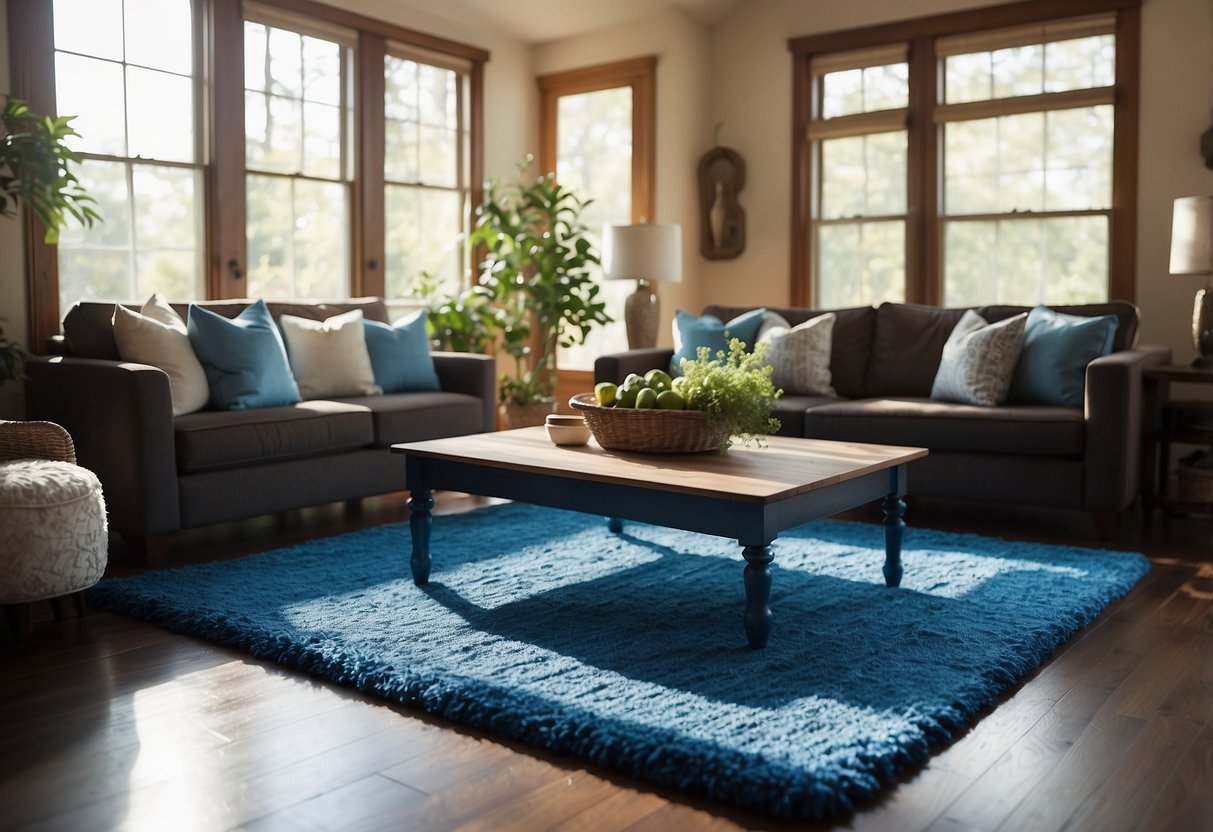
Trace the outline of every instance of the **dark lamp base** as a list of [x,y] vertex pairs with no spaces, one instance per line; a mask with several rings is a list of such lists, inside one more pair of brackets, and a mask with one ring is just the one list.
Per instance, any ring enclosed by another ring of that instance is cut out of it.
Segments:
[[1192,327],[1193,345],[1199,355],[1193,363],[1193,367],[1213,368],[1213,290],[1205,288],[1198,291],[1195,296],[1195,302],[1193,310]]

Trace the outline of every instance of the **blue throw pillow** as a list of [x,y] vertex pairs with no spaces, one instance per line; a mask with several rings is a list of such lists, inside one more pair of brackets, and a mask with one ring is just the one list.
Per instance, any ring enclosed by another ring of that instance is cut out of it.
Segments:
[[727,352],[729,339],[736,338],[745,343],[747,349],[752,349],[766,312],[766,308],[759,308],[742,314],[725,323],[713,315],[695,316],[682,310],[677,310],[674,322],[675,338],[675,352],[671,360],[670,373],[674,376],[681,375],[681,358],[696,359],[699,347],[707,347],[713,356],[720,351]]
[[424,309],[419,311],[390,325],[375,321],[364,321],[366,343],[370,356],[375,382],[387,393],[410,391],[436,391],[441,389],[430,351],[430,344],[426,328],[427,315]]
[[206,375],[210,392],[210,404],[216,408],[232,410],[250,409],[293,404],[300,401],[300,394],[290,368],[282,337],[264,302],[259,299],[231,320],[197,305],[189,306],[187,326],[191,343]]
[[1008,401],[1082,407],[1085,384],[1085,369],[1091,361],[1110,352],[1118,321],[1115,315],[1092,317],[1074,316],[1058,313],[1044,306],[1037,306],[1028,315],[1022,351],[1012,381]]

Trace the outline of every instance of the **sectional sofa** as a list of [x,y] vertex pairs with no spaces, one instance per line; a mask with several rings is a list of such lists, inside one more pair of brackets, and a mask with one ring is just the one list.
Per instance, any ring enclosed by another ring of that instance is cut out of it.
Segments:
[[[493,430],[495,363],[487,356],[437,352],[432,355],[441,390],[301,401],[294,405],[240,410],[205,409],[174,417],[167,374],[153,366],[121,361],[113,334],[114,303],[84,302],[73,307],[65,317],[58,355],[33,360],[27,366],[27,409],[29,418],[56,422],[67,429],[75,442],[79,464],[96,472],[102,483],[112,526],[154,561],[162,560],[176,531],[235,519],[402,490],[404,486],[403,458],[387,450],[394,443]],[[267,303],[276,321],[283,313],[319,321],[358,308],[367,320],[388,322],[388,310],[381,299],[370,298],[330,303]],[[245,300],[202,303],[209,310],[232,319],[250,304]],[[172,305],[184,318],[188,306]]]
[[[869,307],[835,310],[829,368],[837,397],[785,395],[776,408],[783,434],[827,439],[928,447],[930,455],[909,465],[909,495],[1047,506],[1093,512],[1103,531],[1112,516],[1130,506],[1138,495],[1142,413],[1142,370],[1170,362],[1168,348],[1135,345],[1139,315],[1132,303],[1114,303],[1053,307],[1056,312],[1077,316],[1115,315],[1118,322],[1110,353],[1089,362],[1081,405],[1063,406],[1012,403],[989,407],[933,400],[930,396],[945,344],[965,310],[890,303]],[[620,382],[628,373],[668,366],[673,352],[668,349],[648,349],[598,357],[594,380]],[[974,309],[988,322],[997,322],[1028,311],[1029,307],[991,306]],[[774,310],[794,326],[828,311],[778,307]],[[708,306],[703,312],[727,322],[753,307]]]

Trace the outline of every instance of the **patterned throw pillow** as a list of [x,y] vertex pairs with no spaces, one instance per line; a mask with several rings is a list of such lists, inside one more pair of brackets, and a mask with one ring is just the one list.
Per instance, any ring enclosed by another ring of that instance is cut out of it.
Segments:
[[758,339],[758,343],[768,343],[770,347],[766,361],[772,368],[772,383],[788,394],[832,396],[838,395],[831,384],[830,362],[833,330],[836,316],[831,312],[810,319],[794,327],[780,326],[776,323],[764,328]]
[[676,311],[673,326],[674,353],[671,359],[669,373],[675,377],[682,375],[681,361],[684,357],[695,361],[699,347],[708,347],[711,356],[728,349],[729,339],[738,338],[749,348],[755,343],[756,336],[766,314],[766,308],[759,308],[741,314],[726,323],[713,315],[695,316],[680,309]]
[[931,392],[932,399],[986,406],[1000,405],[1006,398],[1023,344],[1027,312],[990,325],[974,311],[968,309],[956,325],[944,346],[941,361]]

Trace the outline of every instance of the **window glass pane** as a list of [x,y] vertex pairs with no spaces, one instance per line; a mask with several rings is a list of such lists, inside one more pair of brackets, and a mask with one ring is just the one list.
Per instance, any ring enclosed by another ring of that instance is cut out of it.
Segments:
[[1093,107],[1054,111],[1045,114],[1048,161],[1045,177],[1045,211],[1111,208],[1112,194],[1112,156],[1114,109],[1111,104]]
[[1038,94],[1043,92],[1043,58],[1044,52],[1042,44],[996,50],[991,55],[993,86],[993,97],[997,98]]
[[54,0],[53,8],[55,48],[118,61],[123,60],[123,20],[121,0]]
[[390,181],[405,183],[416,183],[422,179],[418,165],[418,143],[419,127],[416,123],[391,119],[385,121],[385,178]]
[[948,124],[944,126],[945,168],[945,211],[948,215],[1043,210],[1045,168],[1044,113],[1027,113],[1017,115]]
[[293,174],[300,172],[302,165],[302,105],[296,101],[246,91],[246,164],[249,169]]
[[1054,42],[1045,45],[1044,61],[1045,73],[1045,92],[1053,92],[1113,85],[1115,80],[1115,36],[1105,35]]
[[[596,250],[601,252],[602,227],[607,224],[627,224],[631,223],[632,102],[631,87],[621,87],[582,94],[560,96],[557,109],[557,180],[583,200],[594,199],[580,217],[589,230],[588,237]],[[591,370],[596,356],[627,349],[626,329],[623,320],[624,301],[637,288],[633,281],[603,281],[599,267],[592,267],[592,272],[602,288],[599,298],[605,303],[607,312],[614,320],[611,324],[594,328],[584,345],[559,349],[558,364],[564,370]]]
[[306,102],[302,104],[303,118],[303,160],[302,171],[305,175],[334,179],[340,178],[341,144],[341,113],[338,107],[316,103]]
[[265,64],[262,86],[268,92],[300,99],[303,91],[301,54],[302,40],[300,35],[280,28],[270,27],[268,38],[268,56]]
[[127,88],[129,144],[128,156],[167,161],[190,162],[194,161],[194,113],[192,91],[192,78],[134,67],[127,67]]
[[826,74],[822,79],[822,118],[831,118],[863,112],[863,69],[853,69]]
[[58,250],[60,309],[64,313],[73,303],[86,298],[111,299],[132,299],[130,255],[131,235],[129,216],[129,195],[125,164],[88,160],[80,166],[79,177],[86,185],[105,221],[87,229],[71,223],[62,229]]
[[426,124],[440,126],[453,126],[455,122],[456,92],[455,87],[455,73],[449,70],[422,64],[418,66],[418,81],[420,120]]
[[[182,230],[199,226],[198,201],[194,197],[201,189],[201,172],[194,169],[148,165],[139,165],[133,167],[133,185],[135,196],[135,233],[140,249],[149,248],[195,251],[193,235],[182,235]],[[193,289],[187,285],[182,289]]]
[[341,104],[341,93],[342,65],[340,45],[334,42],[306,36],[301,38],[303,81],[303,96],[306,100],[336,106]]
[[248,291],[253,296],[280,298],[304,297],[323,298],[347,297],[349,293],[349,221],[348,188],[343,184],[251,174],[247,177],[248,245]]
[[908,64],[904,63],[865,68],[863,72],[864,100],[864,111],[875,111],[900,108],[908,106],[908,91],[909,85]]
[[192,74],[193,52],[191,10],[189,0],[124,0],[125,12],[126,62],[185,75]]
[[85,299],[108,300],[136,300],[131,285],[130,250],[122,250],[60,247],[58,259],[60,274],[60,310],[65,313],[73,304]]
[[79,245],[128,247],[131,239],[129,212],[129,194],[125,163],[86,159],[78,168],[78,177],[86,186],[89,194],[96,202],[95,208],[104,219],[103,223],[96,223],[89,229],[74,223],[67,224],[60,230],[60,248]]
[[72,125],[82,136],[68,139],[68,143],[75,151],[120,156],[126,155],[124,112],[123,70],[121,64],[61,53],[55,55],[57,108],[61,114],[78,116]]
[[249,90],[264,90],[266,66],[268,58],[268,27],[247,20],[244,24],[244,43],[245,87]]
[[385,112],[389,118],[417,122],[419,118],[418,91],[418,76],[419,64],[389,55],[385,59]]
[[945,62],[945,88],[944,101],[948,104],[990,99],[992,92],[990,53],[974,53],[946,57]]
[[817,242],[818,308],[841,308],[860,305],[875,305],[885,301],[904,301],[905,265],[905,221],[889,221],[842,223],[818,226]]
[[907,134],[905,130],[821,141],[822,161],[821,167],[822,189],[821,217],[825,219],[904,214],[906,207]]
[[821,179],[822,183],[821,216],[827,219],[861,216],[864,212],[865,184],[865,171],[864,167],[865,153],[863,136],[827,140],[821,141]]
[[422,125],[419,131],[419,169],[425,172],[422,181],[429,185],[454,188],[457,184],[457,149],[458,137],[456,131],[445,128],[438,128]]
[[1003,303],[1026,304],[1044,303],[1053,305],[1095,302],[1106,298],[1108,273],[1108,219],[1104,216],[1025,218],[985,221],[952,221],[945,224],[945,271],[944,302],[951,307]]
[[865,216],[904,214],[906,210],[906,179],[907,135],[904,131],[868,135],[864,137],[865,168],[867,175],[865,191],[866,199]]
[[431,273],[440,289],[449,294],[456,294],[463,286],[461,247],[463,243],[462,227],[463,201],[459,192],[395,185],[389,185],[384,196],[387,228],[387,295],[390,299],[415,296],[421,272]]

